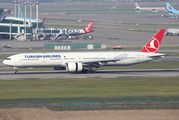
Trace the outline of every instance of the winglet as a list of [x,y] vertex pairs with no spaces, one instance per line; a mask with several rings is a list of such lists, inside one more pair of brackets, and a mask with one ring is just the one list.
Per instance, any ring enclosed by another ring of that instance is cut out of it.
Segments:
[[163,36],[165,32],[165,29],[160,29],[151,39],[141,50],[140,52],[144,52],[151,53],[149,52],[157,53],[161,43]]

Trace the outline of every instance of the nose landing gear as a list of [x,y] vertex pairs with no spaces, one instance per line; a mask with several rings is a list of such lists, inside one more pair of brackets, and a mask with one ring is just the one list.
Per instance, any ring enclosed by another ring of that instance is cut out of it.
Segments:
[[15,69],[15,74],[19,74],[18,73],[17,67],[13,67],[14,71]]

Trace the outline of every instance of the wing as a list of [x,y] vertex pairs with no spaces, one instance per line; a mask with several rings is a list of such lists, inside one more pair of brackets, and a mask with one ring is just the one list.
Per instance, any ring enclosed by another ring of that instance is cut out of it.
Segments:
[[166,55],[164,54],[153,54],[155,55],[150,55],[149,58],[153,58],[164,57]]
[[90,61],[82,61],[82,64],[91,64],[101,62],[113,62],[120,61],[126,59],[130,59],[126,57],[116,57],[118,58],[105,59],[89,60]]

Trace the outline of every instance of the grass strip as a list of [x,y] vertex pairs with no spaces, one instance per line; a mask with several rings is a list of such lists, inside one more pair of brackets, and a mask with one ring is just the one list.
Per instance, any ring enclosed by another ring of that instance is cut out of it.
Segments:
[[131,25],[139,25],[152,26],[161,26],[174,27],[179,27],[179,24],[176,23],[172,24],[162,24],[148,23],[138,23],[134,22],[132,23],[122,23],[120,24]]
[[83,26],[71,25],[59,25],[49,24],[45,24],[46,27],[54,27],[58,28],[56,27],[61,28],[80,28],[78,29],[82,28],[85,28],[87,26]]
[[[56,27],[61,28],[74,28],[79,29],[83,29],[87,26],[83,26],[71,25],[59,25],[49,24],[45,24],[46,27],[53,27],[58,28]],[[94,27],[92,28],[98,28],[96,27],[92,26]]]
[[165,78],[167,77],[163,78],[96,78],[74,79],[56,79],[34,80],[1,80],[0,83],[0,99],[11,99],[32,98],[69,98],[90,97],[118,97],[139,96],[137,97],[144,96],[179,96],[179,84],[178,77],[173,77]]
[[[73,22],[78,22],[79,19],[65,19],[53,18],[46,18],[46,20],[52,20],[63,21],[68,22],[66,21]],[[91,20],[81,20],[81,22],[89,22],[93,20]],[[96,21],[95,21],[93,22],[98,22]]]

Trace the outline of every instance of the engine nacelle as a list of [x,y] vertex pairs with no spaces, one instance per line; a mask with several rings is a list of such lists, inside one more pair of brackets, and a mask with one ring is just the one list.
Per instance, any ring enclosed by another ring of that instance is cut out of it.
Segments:
[[83,70],[83,66],[82,63],[78,62],[69,62],[67,63],[66,64],[66,70],[69,72],[81,72]]
[[54,70],[66,70],[66,68],[61,66],[59,67],[53,67]]

